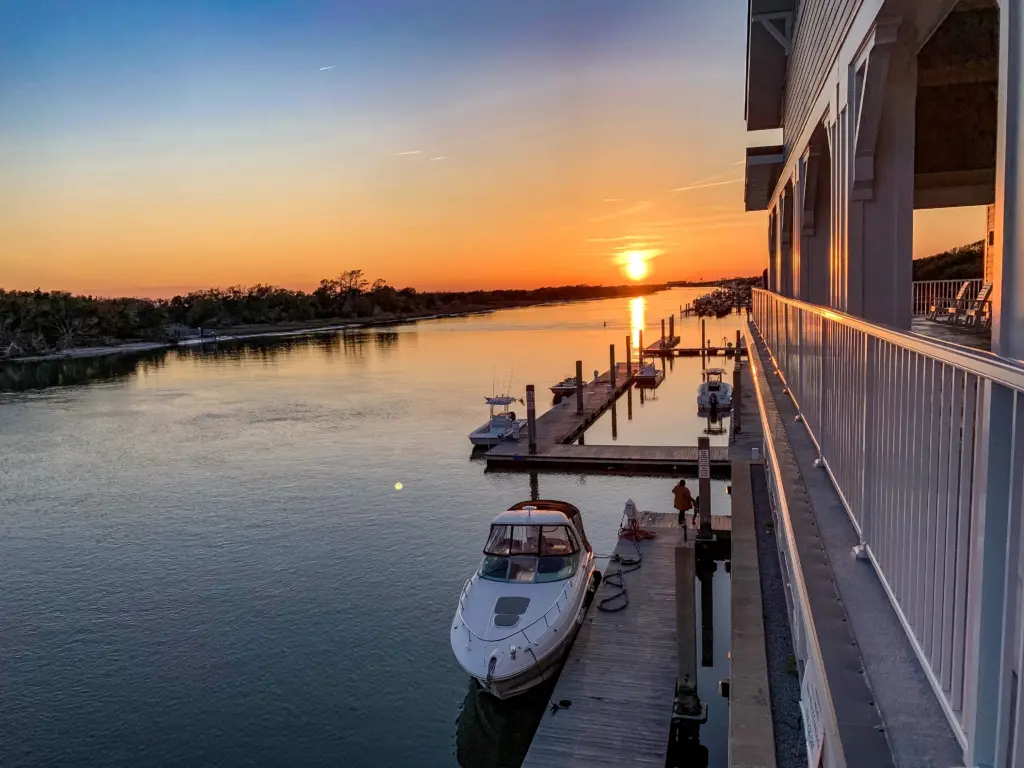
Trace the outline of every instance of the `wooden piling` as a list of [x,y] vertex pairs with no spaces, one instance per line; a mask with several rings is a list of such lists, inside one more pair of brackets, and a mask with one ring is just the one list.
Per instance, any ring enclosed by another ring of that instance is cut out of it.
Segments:
[[661,344],[663,348],[665,346],[666,336],[666,322],[664,318],[661,321]]
[[674,327],[675,318],[675,314],[669,316],[668,323],[669,321],[669,338],[674,340],[675,336]]
[[609,357],[610,363],[609,374],[611,389],[614,391],[616,387],[616,371],[615,348],[614,344],[610,344],[609,351]]
[[702,370],[706,369],[706,359],[707,355],[706,346],[706,339],[705,320],[702,316],[701,321],[701,352]]
[[708,436],[700,436],[697,441],[698,455],[698,484],[700,527],[700,537],[711,537],[711,516],[712,512],[710,494],[710,442]]
[[581,414],[583,411],[583,366],[581,360],[576,360],[576,396],[577,406],[576,410],[577,414]]
[[536,434],[537,436],[536,423],[535,392],[535,387],[532,383],[526,386],[526,397],[528,428],[528,450],[531,455],[537,454]]
[[675,549],[676,600],[677,618],[676,628],[678,641],[677,662],[676,702],[685,715],[693,716],[700,711],[700,702],[698,694],[697,661],[695,577],[696,571],[695,547],[689,546],[680,546]]
[[632,367],[631,369],[632,358],[631,335],[627,334],[626,339],[626,360],[627,378],[631,378],[632,374]]

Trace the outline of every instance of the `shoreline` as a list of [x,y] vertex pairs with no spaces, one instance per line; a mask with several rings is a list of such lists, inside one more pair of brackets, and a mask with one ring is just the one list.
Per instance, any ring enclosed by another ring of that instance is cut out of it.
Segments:
[[[589,298],[531,302],[506,306],[450,312],[438,312],[395,317],[384,319],[351,320],[332,323],[327,320],[317,325],[313,320],[308,327],[291,327],[302,323],[282,323],[275,326],[235,326],[210,336],[196,337],[170,342],[133,341],[107,346],[75,347],[47,354],[0,359],[0,365],[26,365],[121,355],[139,354],[147,352],[184,347],[200,347],[206,344],[266,338],[285,338],[295,336],[314,335],[366,328],[399,326],[431,320],[450,319],[488,314],[500,311],[583,302],[604,300],[617,297],[593,297]],[[646,295],[652,295],[661,291],[655,291]]]

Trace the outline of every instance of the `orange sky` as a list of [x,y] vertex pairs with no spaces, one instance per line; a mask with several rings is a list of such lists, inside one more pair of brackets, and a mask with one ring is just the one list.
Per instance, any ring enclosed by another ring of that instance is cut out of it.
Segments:
[[[348,23],[309,18],[286,27],[268,18],[254,42],[225,21],[210,20],[208,49],[195,42],[196,27],[153,20],[124,47],[120,18],[96,21],[94,35],[69,38],[74,64],[42,57],[53,48],[31,46],[31,33],[0,82],[0,98],[16,106],[0,116],[0,287],[162,296],[199,288],[263,282],[307,289],[347,268],[426,290],[624,282],[623,253],[634,249],[650,257],[648,280],[711,278],[761,272],[766,258],[766,214],[742,212],[743,147],[759,142],[743,130],[745,1],[725,0],[711,8],[687,2],[670,5],[640,0],[584,19],[593,28],[569,39],[549,31],[581,19],[529,17],[554,10],[544,3],[506,19],[450,17],[472,30],[439,28],[411,40],[361,35]],[[982,237],[984,215],[925,215],[918,228],[918,255]],[[59,36],[48,16],[22,24],[42,38]]]

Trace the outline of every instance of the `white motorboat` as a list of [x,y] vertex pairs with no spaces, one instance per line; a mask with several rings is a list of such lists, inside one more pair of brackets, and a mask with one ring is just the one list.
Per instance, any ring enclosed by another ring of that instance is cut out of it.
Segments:
[[641,366],[639,370],[634,375],[634,382],[638,387],[651,388],[658,387],[664,378],[664,372],[651,363],[648,363]]
[[458,663],[489,693],[503,700],[521,694],[555,675],[585,616],[601,578],[595,567],[595,555],[585,535],[580,511],[569,503],[551,500],[522,502],[493,519],[480,567],[463,587],[451,629],[451,645]]
[[489,406],[489,420],[469,434],[469,438],[474,446],[494,446],[506,440],[518,440],[522,431],[526,429],[527,419],[517,419],[516,414],[509,409],[510,405],[521,401],[514,397],[505,395],[484,398]]
[[697,396],[698,416],[707,418],[713,415],[731,411],[732,407],[732,386],[723,380],[724,370],[719,368],[709,368],[703,372],[705,379],[698,387]]
[[576,377],[568,377],[557,384],[550,387],[550,390],[553,394],[561,396],[572,394],[576,391],[577,381]]

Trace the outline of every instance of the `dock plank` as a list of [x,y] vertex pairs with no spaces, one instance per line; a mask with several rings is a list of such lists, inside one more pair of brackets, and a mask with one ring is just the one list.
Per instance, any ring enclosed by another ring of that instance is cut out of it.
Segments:
[[[674,561],[676,547],[687,545],[673,514],[645,513],[641,527],[658,531],[657,538],[637,544],[643,556],[642,568],[624,575],[630,605],[618,613],[607,613],[592,609],[570,653],[553,694],[553,701],[570,700],[570,708],[545,713],[523,764],[524,768],[644,765],[665,766],[675,689],[677,661],[676,598]],[[625,557],[636,556],[633,542],[620,539],[615,552]],[[602,584],[594,603],[612,594],[615,589]]]

